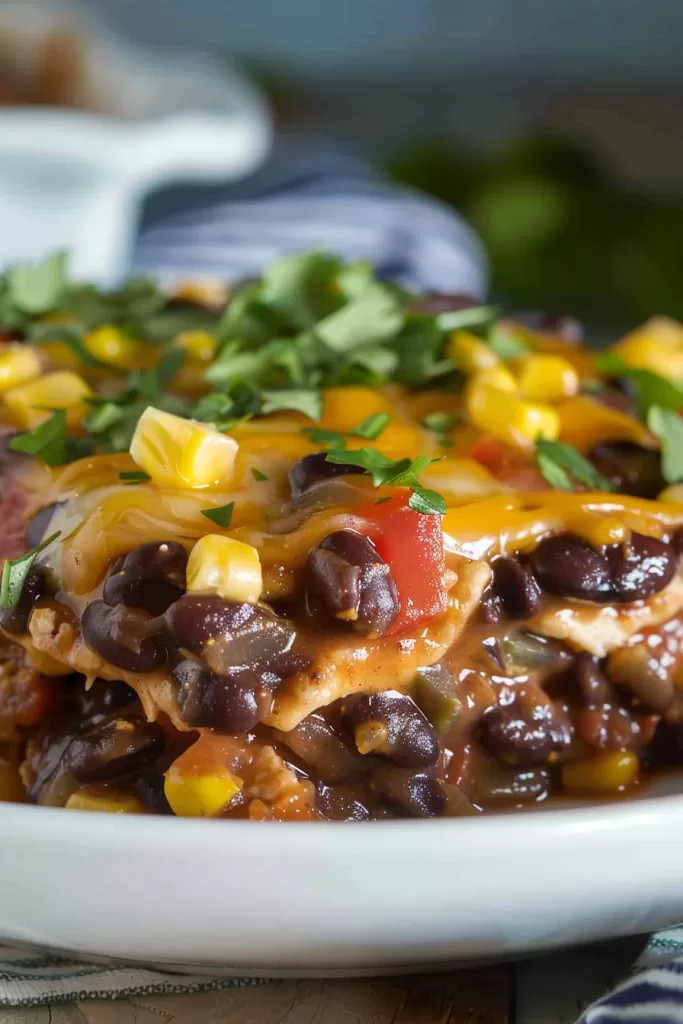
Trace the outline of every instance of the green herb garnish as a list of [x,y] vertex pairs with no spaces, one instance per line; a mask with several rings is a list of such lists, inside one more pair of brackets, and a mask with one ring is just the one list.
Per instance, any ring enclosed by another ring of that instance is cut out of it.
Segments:
[[683,481],[683,420],[679,414],[673,410],[654,405],[649,408],[647,423],[648,427],[661,440],[662,468],[662,474],[667,482],[671,484]]
[[36,456],[52,468],[65,464],[68,459],[67,415],[64,409],[55,411],[51,417],[37,427],[30,431],[19,435],[10,440],[9,447],[13,450]]
[[57,531],[27,553],[14,559],[5,560],[0,581],[0,608],[13,608],[18,604],[26,580],[37,555],[61,535],[61,531]]
[[536,456],[538,467],[545,480],[554,488],[569,491],[574,490],[574,483],[578,482],[593,490],[606,491],[615,491],[614,484],[604,476],[576,449],[571,445],[539,439],[536,445]]
[[312,420],[318,420],[322,414],[322,395],[320,391],[310,390],[285,390],[281,391],[261,391],[261,413],[266,414],[284,410],[298,411]]
[[529,352],[529,345],[514,333],[496,324],[494,324],[489,331],[486,340],[488,345],[499,358],[504,361],[508,361],[521,357]]
[[359,437],[370,440],[375,440],[379,438],[390,422],[390,418],[389,414],[382,412],[378,412],[367,417],[349,432],[351,436]]
[[201,510],[201,514],[216,524],[224,528],[228,527],[231,522],[235,503],[233,501],[223,506],[209,509]]
[[251,473],[254,480],[259,482],[266,481],[269,479],[266,475],[256,468],[252,466]]
[[312,443],[327,446],[331,448],[344,449],[347,443],[344,435],[338,432],[327,430],[323,428],[310,428],[306,427],[301,429],[301,433],[306,434],[310,439]]
[[66,292],[66,253],[57,251],[40,264],[33,266],[18,266],[9,269],[6,274],[6,282],[8,297],[15,307],[23,313],[32,316],[46,313],[55,309]]
[[427,429],[438,434],[447,434],[457,425],[461,422],[462,417],[455,413],[444,411],[436,411],[425,416],[420,423]]
[[430,514],[437,513],[444,514],[446,510],[445,500],[438,493],[421,488],[418,482],[420,474],[431,464],[440,460],[421,455],[412,460],[408,458],[397,460],[389,459],[376,449],[362,448],[357,450],[329,451],[326,456],[326,461],[336,463],[356,465],[367,471],[372,477],[374,486],[407,486],[413,493],[408,505],[416,511]]
[[683,408],[683,384],[678,384],[648,370],[634,368],[628,365],[620,356],[610,353],[604,353],[597,356],[596,362],[597,368],[608,376],[627,379],[633,384],[638,414],[646,421],[650,407],[655,406],[675,410]]
[[151,477],[143,471],[123,471],[119,473],[119,479],[124,482],[133,484],[136,483],[145,483],[150,481]]
[[436,322],[441,331],[450,332],[461,329],[466,329],[488,325],[498,317],[498,309],[493,306],[473,306],[464,309],[445,312],[437,315]]

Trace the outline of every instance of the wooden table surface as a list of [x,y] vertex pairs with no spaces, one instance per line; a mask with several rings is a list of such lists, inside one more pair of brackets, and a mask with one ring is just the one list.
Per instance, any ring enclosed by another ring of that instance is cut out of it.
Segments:
[[0,1024],[572,1024],[583,1009],[624,977],[643,944],[635,940],[538,957],[518,964],[403,977],[374,979],[282,981],[203,994],[143,997],[119,1001],[96,1001],[23,1009],[0,1009]]

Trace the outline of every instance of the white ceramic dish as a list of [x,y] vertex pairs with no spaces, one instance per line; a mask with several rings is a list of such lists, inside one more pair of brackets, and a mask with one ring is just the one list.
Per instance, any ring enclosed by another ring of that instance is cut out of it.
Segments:
[[202,54],[164,52],[130,44],[91,19],[78,20],[71,6],[19,4],[0,3],[0,34],[13,40],[27,66],[42,34],[72,25],[84,26],[82,101],[89,110],[35,107],[0,107],[0,266],[39,259],[60,247],[72,252],[71,274],[104,285],[116,284],[126,273],[141,199],[151,189],[176,181],[229,181],[246,175],[261,163],[271,142],[268,110],[258,90],[236,71]]
[[0,804],[0,939],[71,951],[82,955],[140,961],[164,966],[259,976],[356,975],[396,972],[491,958],[505,958],[562,945],[643,932],[683,920],[683,797],[669,796],[608,805],[474,819],[353,824],[263,824],[106,815]]

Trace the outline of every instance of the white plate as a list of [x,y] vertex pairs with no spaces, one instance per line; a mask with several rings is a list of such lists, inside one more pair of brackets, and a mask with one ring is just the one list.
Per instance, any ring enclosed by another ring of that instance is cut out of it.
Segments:
[[473,819],[345,824],[270,824],[109,815],[0,804],[0,939],[60,949],[90,956],[129,959],[177,969],[183,967],[257,976],[355,975],[396,972],[488,958],[505,958],[562,945],[638,933],[683,920],[683,797],[669,796],[600,806]]
[[58,248],[70,249],[72,276],[107,286],[116,284],[127,272],[140,203],[149,190],[176,181],[230,181],[250,173],[262,162],[270,143],[271,129],[268,111],[259,90],[234,69],[204,54],[172,53],[132,45],[90,18],[76,20],[72,5],[6,4],[0,0],[0,36],[10,35],[28,66],[41,36],[57,28],[83,24],[86,42],[82,97],[91,112],[64,108],[0,107],[0,266],[38,260]]

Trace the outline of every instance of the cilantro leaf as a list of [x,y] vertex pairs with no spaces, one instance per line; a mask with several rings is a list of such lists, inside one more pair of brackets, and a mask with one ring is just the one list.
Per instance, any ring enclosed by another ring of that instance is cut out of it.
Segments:
[[510,331],[496,324],[494,324],[489,331],[486,340],[488,345],[491,349],[501,360],[506,361],[518,358],[529,352],[529,344]]
[[117,403],[110,401],[111,402],[98,403],[91,413],[86,416],[84,420],[84,425],[87,431],[93,435],[99,435],[107,433],[114,425],[120,422],[124,414],[122,408]]
[[298,330],[304,330],[313,326],[318,320],[334,311],[341,304],[335,282],[341,266],[338,257],[316,252],[288,255],[272,262],[264,272],[259,295],[260,301],[276,311],[286,319],[291,326]]
[[436,322],[441,331],[448,332],[460,329],[467,329],[487,325],[496,319],[498,312],[497,308],[493,306],[473,306],[464,309],[445,312],[437,315]]
[[320,428],[307,428],[302,428],[301,432],[309,436],[312,443],[321,445],[325,445],[340,449],[344,449],[347,443],[345,437],[340,433]]
[[251,473],[254,480],[259,482],[269,480],[268,476],[263,473],[255,467],[251,467]]
[[61,466],[68,461],[67,415],[66,410],[62,409],[54,412],[50,418],[32,430],[12,438],[9,443],[10,449],[36,456],[51,467]]
[[192,417],[201,422],[207,422],[212,423],[217,426],[226,419],[233,406],[233,400],[229,395],[218,392],[214,392],[202,397],[192,411]]
[[16,308],[25,314],[32,315],[47,313],[56,307],[64,295],[66,288],[66,253],[57,251],[40,264],[33,266],[17,266],[7,270],[6,277],[9,298]]
[[399,364],[399,355],[387,346],[375,345],[356,349],[349,355],[349,362],[354,366],[358,366],[368,371],[377,382],[381,382],[391,376]]
[[352,436],[364,438],[364,439],[375,440],[381,435],[388,425],[390,421],[390,415],[381,411],[368,416],[349,432]]
[[660,438],[662,450],[662,474],[667,482],[673,484],[683,480],[683,420],[678,413],[670,409],[657,406],[651,406],[648,413],[647,423],[650,430]]
[[154,367],[133,371],[129,378],[128,387],[136,390],[152,403],[157,404],[173,378],[185,363],[186,354],[182,349],[178,348],[170,351],[161,357]]
[[426,415],[421,422],[422,426],[431,431],[438,434],[447,434],[451,430],[462,420],[458,414],[446,411],[436,411]]
[[216,524],[224,528],[228,527],[231,522],[235,503],[234,501],[220,507],[201,510],[201,514]]
[[404,313],[396,296],[388,287],[377,282],[372,282],[341,308],[319,321],[315,326],[315,334],[326,347],[337,353],[347,353],[360,346],[377,345],[396,337],[404,322]]
[[124,482],[133,484],[136,483],[145,483],[150,481],[152,479],[145,471],[123,471],[119,473],[119,479]]
[[0,608],[13,608],[18,604],[26,580],[37,555],[61,535],[61,531],[57,531],[43,541],[37,546],[25,554],[14,559],[5,560],[0,581]]
[[603,353],[597,356],[596,367],[607,376],[625,378],[633,383],[636,394],[636,402],[640,416],[646,420],[650,406],[657,406],[668,409],[683,409],[683,384],[678,384],[648,370],[634,368],[630,366],[618,355],[611,353]]
[[536,445],[536,457],[539,470],[548,483],[554,488],[570,491],[574,489],[573,480],[595,490],[614,491],[614,484],[604,476],[576,449],[571,445],[539,439]]
[[423,488],[419,485],[412,488],[412,493],[409,499],[408,504],[410,508],[422,514],[436,514],[445,515],[447,511],[447,505],[442,495],[435,491]]
[[322,396],[319,390],[296,390],[292,389],[279,391],[261,391],[262,402],[261,413],[266,414],[282,410],[290,410],[299,412],[313,420],[318,420],[322,414]]

